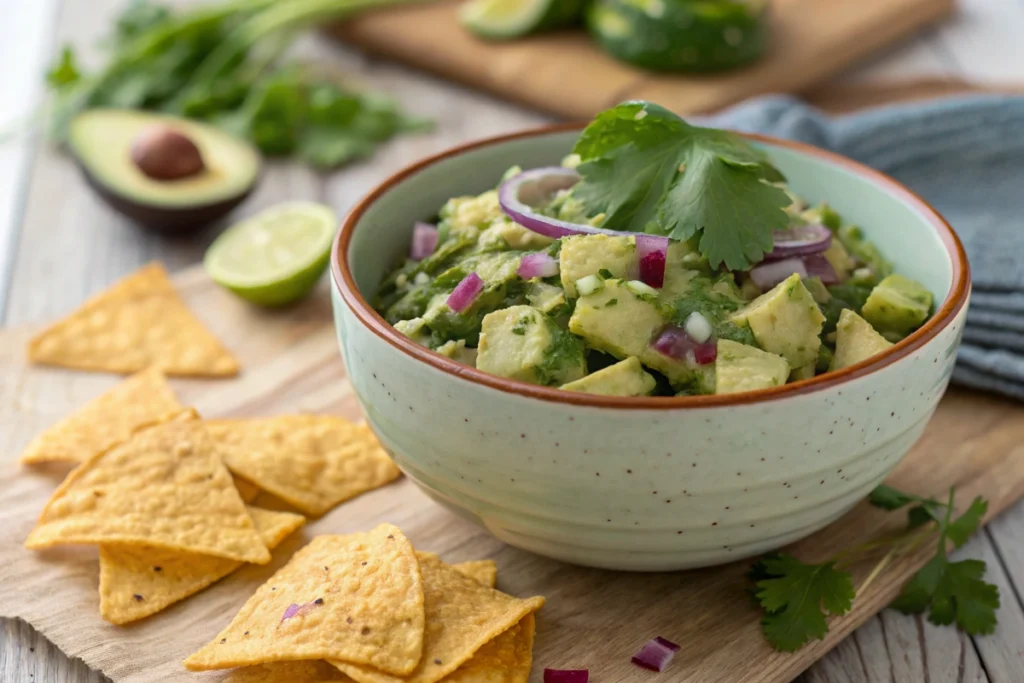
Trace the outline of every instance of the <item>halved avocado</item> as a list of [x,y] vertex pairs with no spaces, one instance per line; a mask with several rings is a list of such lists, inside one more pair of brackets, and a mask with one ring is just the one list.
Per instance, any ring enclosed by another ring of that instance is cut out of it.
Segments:
[[116,210],[144,226],[164,232],[185,232],[201,228],[224,216],[248,196],[258,180],[260,169],[260,156],[255,147],[214,127],[193,121],[134,110],[92,109],[79,115],[71,122],[69,138],[70,147],[86,179],[102,198]]

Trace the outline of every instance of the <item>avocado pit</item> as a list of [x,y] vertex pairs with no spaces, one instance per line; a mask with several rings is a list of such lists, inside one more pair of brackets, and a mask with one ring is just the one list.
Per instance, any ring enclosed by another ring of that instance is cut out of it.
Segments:
[[206,165],[198,146],[186,135],[167,125],[158,123],[148,126],[141,131],[132,143],[130,154],[132,160],[139,170],[150,178],[159,181],[172,181],[197,176],[205,170]]

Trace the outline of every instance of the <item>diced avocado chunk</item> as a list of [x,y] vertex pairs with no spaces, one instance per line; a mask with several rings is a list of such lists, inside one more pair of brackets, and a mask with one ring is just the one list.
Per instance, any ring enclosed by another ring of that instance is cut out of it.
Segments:
[[547,314],[557,316],[568,312],[568,304],[564,292],[560,287],[536,280],[530,287],[526,295],[530,305]]
[[476,356],[476,349],[467,348],[465,340],[451,340],[443,344],[436,349],[436,352],[466,365],[475,366]]
[[523,250],[531,250],[542,249],[553,243],[553,239],[529,230],[514,222],[505,220],[497,223],[493,226],[512,249]]
[[420,317],[399,321],[394,324],[395,329],[402,334],[417,343],[424,346],[428,345],[430,338],[430,330],[426,328],[426,323],[424,319]]
[[929,315],[932,306],[933,294],[919,283],[903,276],[895,274],[883,279],[871,292],[861,311],[862,316],[876,329],[883,333],[890,332],[898,334],[905,334],[921,325]]
[[798,381],[813,378],[816,373],[816,363],[793,369],[790,374],[790,381]]
[[814,207],[806,210],[800,216],[809,223],[815,223],[823,225],[833,231],[838,230],[841,224],[841,217],[831,206],[823,202]]
[[848,253],[867,265],[875,276],[882,278],[892,273],[892,266],[883,255],[875,244],[867,240],[860,228],[854,225],[841,226],[838,232],[839,238]]
[[768,292],[762,295],[732,316],[729,320],[735,323],[747,323],[758,343],[764,350],[784,357],[791,367],[801,367],[815,362],[821,342],[819,338],[825,319],[811,294],[802,283],[799,274],[794,274]]
[[822,255],[832,267],[840,281],[846,280],[855,267],[855,263],[840,240],[833,239],[828,249]]
[[836,346],[830,370],[838,370],[858,363],[892,346],[892,343],[888,341],[880,334],[863,318],[850,309],[846,309],[841,312],[837,328]]
[[607,280],[602,288],[592,294],[579,298],[569,324],[569,331],[583,338],[591,348],[606,352],[620,360],[633,356],[641,357],[646,350],[652,337],[666,323],[655,303],[632,292],[622,280]]
[[656,386],[656,380],[648,373],[644,369],[638,358],[631,357],[620,362],[590,374],[581,379],[565,384],[561,388],[565,390],[594,394],[613,396],[641,396],[650,394]]
[[526,305],[518,305],[490,313],[483,318],[476,363],[476,368],[492,374],[542,385],[561,385],[582,378],[587,372],[583,345],[579,340],[557,326],[551,318],[538,310]]
[[780,386],[785,383],[790,373],[790,366],[783,357],[754,347],[720,338],[717,343],[717,358],[715,364],[715,394],[728,394]]
[[598,274],[603,270],[611,273],[611,277],[625,279],[635,260],[635,238],[626,236],[622,237],[600,234],[563,238],[559,256],[561,280],[567,296],[574,299],[577,295],[575,287],[576,281],[590,275]]
[[470,227],[483,228],[499,217],[503,216],[498,199],[498,194],[496,190],[492,190],[483,193],[478,196],[463,196],[450,199],[440,211],[440,217],[448,222],[453,229],[457,229]]

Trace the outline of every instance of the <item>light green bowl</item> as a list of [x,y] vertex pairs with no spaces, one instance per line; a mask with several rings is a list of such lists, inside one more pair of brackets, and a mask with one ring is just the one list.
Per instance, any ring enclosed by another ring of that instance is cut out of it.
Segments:
[[430,218],[449,197],[492,188],[506,168],[554,165],[570,151],[579,129],[555,127],[476,142],[425,160],[391,177],[365,198],[345,220],[332,253],[333,299],[338,336],[349,376],[371,424],[400,467],[437,502],[483,526],[504,542],[547,556],[583,565],[630,570],[670,570],[724,563],[780,547],[821,528],[849,510],[892,470],[922,433],[949,381],[963,329],[969,294],[969,270],[962,246],[943,218],[906,188],[865,166],[809,146],[755,137],[798,193],[812,201],[828,200],[844,217],[856,221],[902,273],[925,284],[936,296],[939,311],[921,329],[879,356],[844,370],[772,389],[725,396],[621,398],[573,394],[488,375],[417,346],[390,327],[370,306],[383,276],[408,250],[414,221]]

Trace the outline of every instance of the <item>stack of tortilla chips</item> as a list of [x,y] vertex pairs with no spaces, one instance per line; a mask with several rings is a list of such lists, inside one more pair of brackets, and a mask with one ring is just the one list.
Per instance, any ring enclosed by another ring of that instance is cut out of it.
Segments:
[[396,479],[400,473],[368,428],[333,416],[296,415],[261,419],[205,421],[178,402],[163,373],[216,376],[237,373],[238,363],[186,309],[160,265],[149,265],[86,302],[78,311],[47,329],[29,344],[29,356],[33,361],[82,369],[137,373],[52,426],[29,444],[22,456],[22,463],[70,462],[78,465],[52,496],[25,545],[32,549],[72,543],[100,545],[100,611],[104,618],[118,625],[149,616],[219,580],[246,562],[267,563],[271,550],[306,521],[302,515],[245,506],[263,490],[311,517],[323,514],[343,501]]
[[368,532],[336,536],[319,536],[299,552],[248,600],[233,620],[213,641],[185,660],[186,669],[201,671],[238,667],[228,679],[236,683],[277,680],[300,683],[336,680],[364,683],[526,683],[531,669],[535,611],[543,605],[544,598],[518,599],[493,589],[496,573],[493,563],[479,562],[448,566],[432,553],[417,552],[398,528],[385,523]]

